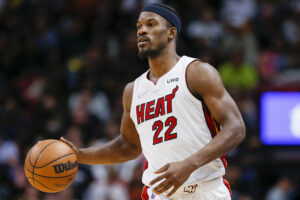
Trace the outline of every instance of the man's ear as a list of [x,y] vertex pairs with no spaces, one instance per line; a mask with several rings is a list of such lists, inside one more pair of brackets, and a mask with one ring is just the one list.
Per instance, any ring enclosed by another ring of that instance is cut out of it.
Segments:
[[171,40],[175,38],[176,38],[177,34],[177,29],[174,27],[173,27],[169,30],[169,34],[168,39]]

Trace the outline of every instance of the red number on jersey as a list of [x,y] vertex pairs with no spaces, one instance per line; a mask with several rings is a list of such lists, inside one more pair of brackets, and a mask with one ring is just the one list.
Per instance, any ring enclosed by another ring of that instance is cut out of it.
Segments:
[[164,140],[163,139],[162,137],[159,137],[159,133],[162,131],[163,127],[163,122],[159,120],[160,121],[155,121],[152,127],[153,132],[155,130],[156,130],[153,138],[153,145],[160,143]]
[[165,141],[170,140],[177,138],[177,133],[171,133],[177,124],[177,119],[174,117],[172,116],[168,118],[167,119],[165,123],[166,126],[170,126],[169,127],[166,132],[165,135]]
[[154,122],[153,127],[152,125],[152,130],[155,131],[153,139],[153,145],[161,143],[163,140],[166,141],[171,140],[177,138],[177,133],[172,133],[173,129],[175,128],[177,124],[177,120],[175,117],[171,116],[172,117],[167,118],[165,122],[165,126],[167,127],[168,125],[168,129],[166,130],[164,138],[163,137],[159,137],[159,135],[163,128],[163,122],[159,120]]

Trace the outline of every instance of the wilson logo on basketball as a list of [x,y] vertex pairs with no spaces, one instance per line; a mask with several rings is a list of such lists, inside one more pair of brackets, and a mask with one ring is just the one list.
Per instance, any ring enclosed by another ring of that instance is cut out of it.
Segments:
[[68,163],[63,163],[55,165],[53,165],[53,167],[55,171],[56,174],[62,173],[66,171],[68,171],[77,167],[78,166],[78,162],[76,161],[72,163],[71,161],[66,162]]

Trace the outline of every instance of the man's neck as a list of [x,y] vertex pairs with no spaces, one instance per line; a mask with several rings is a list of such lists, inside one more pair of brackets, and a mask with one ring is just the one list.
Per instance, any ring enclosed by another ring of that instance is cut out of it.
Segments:
[[150,79],[154,82],[156,83],[160,77],[167,73],[169,71],[174,67],[180,58],[181,57],[177,55],[176,51],[169,51],[167,52],[162,52],[162,54],[154,58],[150,58],[149,56],[148,60],[150,68]]

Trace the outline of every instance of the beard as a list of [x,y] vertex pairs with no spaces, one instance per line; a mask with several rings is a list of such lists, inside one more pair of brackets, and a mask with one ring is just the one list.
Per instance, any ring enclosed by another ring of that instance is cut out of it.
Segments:
[[140,59],[153,58],[158,57],[163,49],[164,49],[165,45],[161,43],[161,45],[160,43],[156,49],[151,49],[151,48],[144,50],[138,50],[138,55]]

